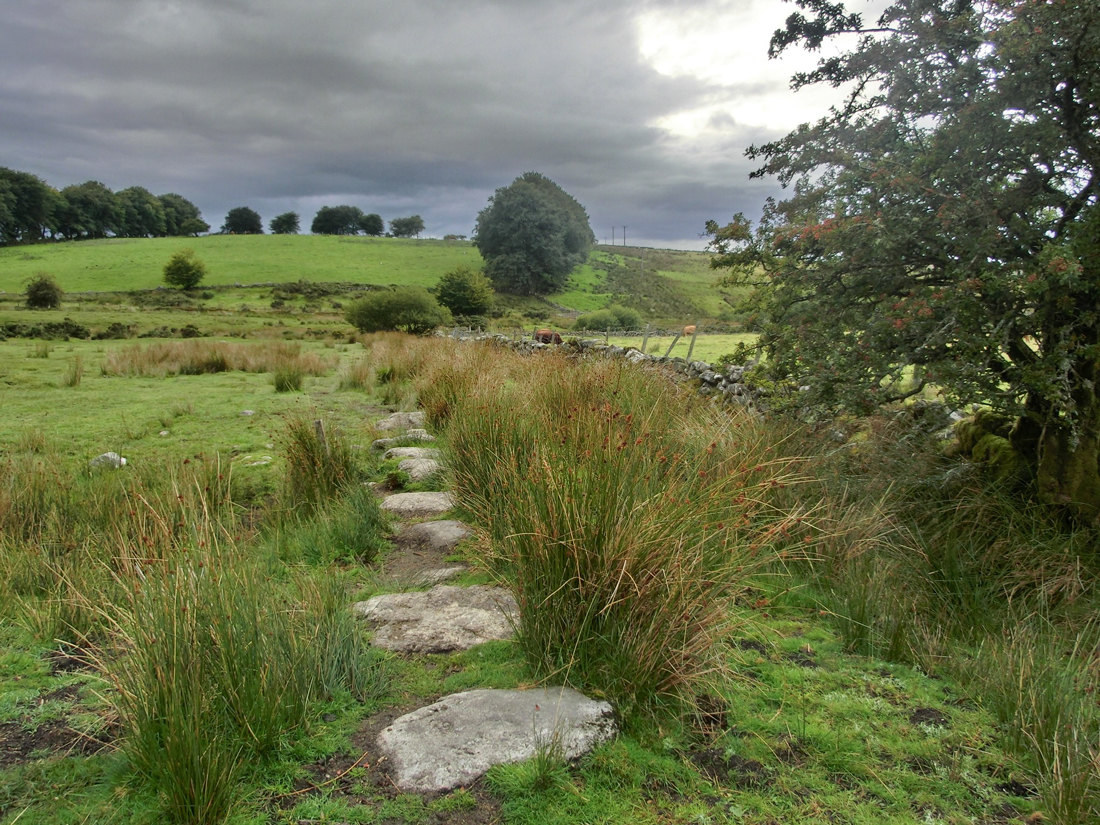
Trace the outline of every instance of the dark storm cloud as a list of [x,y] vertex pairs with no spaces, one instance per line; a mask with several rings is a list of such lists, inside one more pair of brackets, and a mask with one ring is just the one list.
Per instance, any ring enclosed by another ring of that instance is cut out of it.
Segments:
[[279,211],[297,208],[306,224],[322,203],[352,202],[388,217],[417,212],[426,217],[429,233],[468,232],[491,191],[532,168],[550,176],[587,206],[599,237],[603,224],[630,225],[636,237],[658,243],[697,238],[704,220],[757,209],[768,184],[749,184],[743,148],[761,135],[718,113],[698,140],[676,139],[653,124],[660,118],[737,92],[688,76],[675,78],[657,73],[640,55],[634,16],[648,8],[706,8],[718,0],[651,2],[568,0],[420,0],[408,3],[259,0],[19,0],[0,30],[0,165],[32,171],[58,187],[96,177],[116,189],[137,183],[158,192],[177,191],[195,200],[215,227],[230,207],[248,202],[269,218]]

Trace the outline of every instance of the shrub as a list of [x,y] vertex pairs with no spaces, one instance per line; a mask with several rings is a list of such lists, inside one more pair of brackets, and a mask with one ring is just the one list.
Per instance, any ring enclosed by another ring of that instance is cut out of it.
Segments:
[[29,308],[42,309],[55,309],[60,307],[65,293],[51,274],[40,272],[33,277],[28,283],[25,291],[26,303]]
[[411,334],[424,334],[441,325],[447,324],[452,320],[450,311],[436,302],[423,288],[409,287],[390,290],[372,292],[351,304],[345,314],[346,319],[362,332],[399,331]]
[[206,275],[206,265],[196,257],[192,249],[186,248],[180,250],[173,254],[164,268],[164,280],[167,285],[184,289],[191,289],[197,286]]
[[613,305],[607,308],[584,314],[578,317],[574,325],[574,329],[581,330],[635,330],[640,328],[642,323],[640,315],[637,311],[617,305]]
[[472,316],[483,315],[492,307],[494,294],[491,283],[482,272],[473,270],[465,266],[460,266],[442,275],[439,281],[437,291],[437,299],[440,304],[446,307],[454,314],[460,316]]

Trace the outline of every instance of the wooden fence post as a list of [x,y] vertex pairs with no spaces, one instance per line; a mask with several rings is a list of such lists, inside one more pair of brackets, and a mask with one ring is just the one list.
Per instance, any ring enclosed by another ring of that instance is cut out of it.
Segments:
[[698,320],[694,326],[688,353],[686,359],[687,362],[690,363],[693,350],[698,332]]
[[647,323],[645,328],[641,350],[644,353],[646,353],[646,348],[650,331],[650,324]]

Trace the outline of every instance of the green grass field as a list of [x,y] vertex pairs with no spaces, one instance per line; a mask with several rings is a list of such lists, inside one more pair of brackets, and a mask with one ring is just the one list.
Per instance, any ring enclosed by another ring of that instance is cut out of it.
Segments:
[[[171,253],[191,246],[209,271],[200,288],[305,282],[358,284],[376,286],[405,285],[433,287],[443,273],[462,265],[478,268],[483,262],[472,242],[381,238],[317,236],[209,236],[196,238],[114,239],[0,248],[0,313],[17,307],[26,281],[42,271],[53,275],[69,296],[66,309],[83,296],[76,293],[119,293],[163,287],[162,270]],[[503,305],[550,316],[596,310],[614,301],[631,303],[630,295],[637,293],[636,304],[646,317],[684,324],[707,318],[717,318],[730,309],[725,294],[714,286],[718,275],[709,268],[709,256],[703,253],[603,247],[594,250],[588,263],[574,272],[565,290],[542,299],[503,297]],[[263,311],[272,299],[269,291],[246,289],[242,292],[220,290],[200,303],[208,309]],[[129,302],[120,297],[116,303],[124,309]]]
[[52,274],[67,292],[113,292],[162,287],[163,267],[172,253],[184,247],[192,248],[209,269],[203,285],[222,285],[295,282],[350,282],[378,285],[406,285],[433,286],[441,274],[461,264],[479,268],[482,259],[472,244],[461,242],[383,238],[279,235],[243,236],[212,235],[198,238],[114,239],[0,248],[0,291],[22,292],[24,281],[40,271]]

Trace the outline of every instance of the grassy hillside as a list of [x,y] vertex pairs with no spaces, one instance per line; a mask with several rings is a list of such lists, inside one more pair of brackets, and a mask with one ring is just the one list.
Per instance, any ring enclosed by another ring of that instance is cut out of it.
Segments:
[[402,284],[433,286],[441,274],[459,265],[481,266],[481,257],[470,243],[429,240],[319,236],[212,236],[196,238],[117,239],[1,248],[0,253],[0,291],[21,292],[26,279],[43,270],[53,275],[67,292],[110,292],[161,287],[163,267],[171,254],[182,247],[192,247],[209,268],[204,285],[275,283],[303,280],[313,282],[350,282],[381,285]]
[[[483,260],[471,242],[323,236],[214,236],[197,238],[119,239],[0,248],[0,292],[20,296],[28,279],[40,272],[51,273],[68,293],[113,293],[162,287],[162,268],[172,253],[183,247],[192,247],[209,268],[203,287],[297,282],[434,286],[442,274],[460,265],[480,267]],[[574,273],[566,289],[545,299],[502,297],[504,307],[546,318],[595,310],[616,301],[638,309],[647,319],[680,323],[722,317],[730,311],[725,294],[714,287],[716,276],[705,253],[602,246],[593,252],[589,262]],[[207,308],[236,308],[249,300],[219,292]]]

